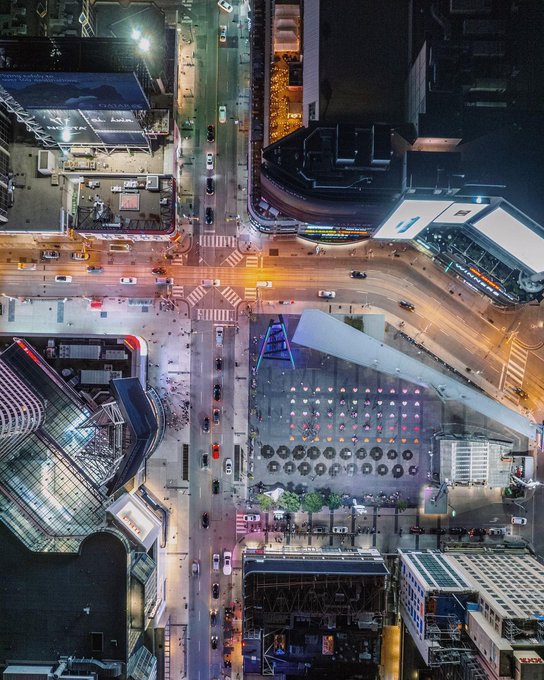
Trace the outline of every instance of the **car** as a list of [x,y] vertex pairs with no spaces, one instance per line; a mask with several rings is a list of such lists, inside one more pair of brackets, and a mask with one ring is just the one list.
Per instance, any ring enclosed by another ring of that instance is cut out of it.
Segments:
[[463,536],[467,534],[467,530],[463,527],[450,527],[447,532],[451,535]]
[[213,626],[217,625],[218,618],[218,614],[216,609],[212,609],[214,610],[210,610],[210,622],[211,626]]
[[205,417],[203,421],[202,429],[204,433],[208,433],[210,430],[210,421],[209,417]]
[[367,278],[367,274],[364,272],[354,270],[350,272],[350,277],[356,279],[363,279]]
[[215,636],[211,636],[211,646],[212,650],[216,650],[218,645],[218,637],[214,635]]
[[213,420],[214,424],[218,424],[220,421],[220,410],[218,409],[214,409],[213,412]]
[[220,446],[217,442],[212,445],[212,458],[215,460],[219,459],[220,455]]
[[524,400],[528,399],[529,396],[527,392],[521,388],[517,386],[514,390],[515,394]]
[[222,43],[226,43],[227,39],[227,26],[225,25],[220,25],[219,30],[219,42]]
[[418,535],[423,534],[425,533],[425,529],[419,526],[412,526],[411,528],[410,526],[409,533],[412,534],[416,534]]
[[216,357],[215,363],[216,367],[216,370],[220,371],[221,369],[222,371],[222,357]]
[[209,528],[210,521],[209,520],[209,514],[206,512],[204,512],[201,517],[201,519],[202,527],[205,529]]
[[214,156],[212,152],[208,152],[207,154],[206,152],[206,169],[209,171],[213,171],[214,167]]
[[41,258],[44,259],[59,259],[60,255],[60,252],[56,250],[48,250],[46,251],[42,251],[41,254]]
[[83,261],[88,260],[90,257],[89,253],[88,253],[84,251],[74,251],[76,252],[72,252],[70,256],[72,260]]
[[413,312],[415,310],[415,306],[411,303],[405,300],[400,300],[398,304],[402,308],[409,311]]
[[206,194],[209,195],[213,195],[215,192],[215,183],[213,178],[209,177],[206,180]]
[[213,583],[212,586],[212,598],[214,599],[218,599],[220,590],[219,589],[219,584],[217,583]]
[[514,525],[527,525],[527,520],[525,517],[513,516],[511,519],[511,524]]
[[220,483],[218,479],[212,481],[212,494],[214,495],[218,495],[220,491]]
[[212,225],[214,222],[214,215],[213,210],[210,206],[205,209],[205,223],[208,225]]
[[442,535],[446,534],[446,529],[442,528],[435,527],[431,527],[429,530],[430,535],[431,534],[438,535]]
[[218,0],[217,4],[220,9],[230,14],[233,10],[233,6],[226,0]]
[[216,340],[216,346],[221,347],[223,344],[224,327],[217,327],[216,330],[216,336],[215,334]]
[[200,572],[200,568],[199,561],[197,560],[193,560],[192,563],[192,572],[193,576],[198,576]]
[[508,531],[505,527],[490,527],[487,532],[489,536],[499,536],[499,537],[507,535]]
[[215,571],[219,571],[220,567],[220,555],[216,553],[215,552],[212,556],[212,570]]
[[207,139],[208,143],[213,143],[215,140],[215,127],[212,125],[208,125],[207,128]]
[[218,108],[218,114],[219,123],[223,125],[226,121],[226,106],[222,105]]
[[332,532],[336,534],[347,534],[349,531],[348,527],[344,526],[333,526],[332,528]]
[[166,273],[166,269],[162,267],[157,267],[153,269],[152,268],[152,273],[157,276],[164,276]]
[[99,266],[89,265],[87,268],[87,272],[93,274],[98,274],[103,273],[104,269],[103,267]]
[[291,305],[295,303],[295,301],[293,300],[280,300],[279,299],[278,304],[283,305]]
[[323,526],[316,526],[312,528],[312,533],[317,534],[323,534],[327,533],[327,528]]
[[133,285],[137,284],[137,278],[133,277],[121,277],[119,281],[120,281],[120,284],[129,285]]
[[318,292],[318,297],[327,299],[331,299],[336,297],[336,293],[335,291],[321,290],[319,291]]
[[243,515],[243,520],[246,522],[256,522],[260,521],[260,515],[258,514],[247,514]]
[[207,469],[209,465],[209,457],[207,453],[202,453],[201,458],[201,469]]
[[232,460],[230,458],[226,458],[224,464],[224,468],[225,474],[229,475],[232,474],[233,470]]
[[68,275],[56,275],[55,278],[55,282],[66,283],[71,283],[72,281],[72,276]]
[[213,397],[215,401],[220,401],[221,399],[221,392],[222,394],[221,385],[219,384],[215,384],[213,390]]
[[20,270],[36,270],[37,266],[38,265],[34,262],[19,262],[17,266],[19,271]]
[[485,528],[477,527],[475,528],[471,528],[469,532],[469,536],[472,537],[479,537],[484,536],[487,534],[487,530]]
[[223,571],[224,575],[230,575],[232,572],[232,553],[229,551],[224,551],[223,556]]

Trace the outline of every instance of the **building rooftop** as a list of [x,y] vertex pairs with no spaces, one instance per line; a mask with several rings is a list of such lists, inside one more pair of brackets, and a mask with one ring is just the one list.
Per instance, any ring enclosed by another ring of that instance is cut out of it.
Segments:
[[434,552],[407,552],[401,551],[401,557],[402,561],[408,563],[413,571],[418,573],[425,586],[426,590],[431,591],[436,589],[450,591],[471,589],[468,581],[463,579],[461,575],[452,566],[442,554]]

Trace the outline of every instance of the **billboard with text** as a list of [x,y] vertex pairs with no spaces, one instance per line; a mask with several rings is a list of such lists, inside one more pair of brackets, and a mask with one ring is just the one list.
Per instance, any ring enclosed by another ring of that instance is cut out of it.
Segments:
[[413,239],[432,222],[437,219],[439,215],[452,205],[452,200],[425,200],[409,199],[403,201],[395,210],[391,216],[379,227],[373,238],[381,239],[396,240],[408,240]]
[[54,138],[57,142],[66,144],[119,146],[128,145],[146,146],[147,143],[142,130],[132,111],[87,111],[52,109],[36,109],[32,113],[43,129]]

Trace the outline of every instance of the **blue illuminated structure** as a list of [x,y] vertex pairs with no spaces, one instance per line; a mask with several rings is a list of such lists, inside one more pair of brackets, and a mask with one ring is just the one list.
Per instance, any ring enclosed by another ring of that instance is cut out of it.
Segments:
[[295,368],[294,358],[291,349],[283,316],[279,314],[279,321],[270,320],[269,324],[261,345],[256,366],[256,370],[258,371],[263,358],[282,361],[290,361],[292,368]]

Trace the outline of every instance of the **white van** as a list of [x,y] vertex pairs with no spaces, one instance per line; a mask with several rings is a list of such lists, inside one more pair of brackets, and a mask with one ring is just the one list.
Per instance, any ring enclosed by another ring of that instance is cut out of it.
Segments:
[[272,288],[272,281],[257,281],[256,283],[256,287],[259,288]]

